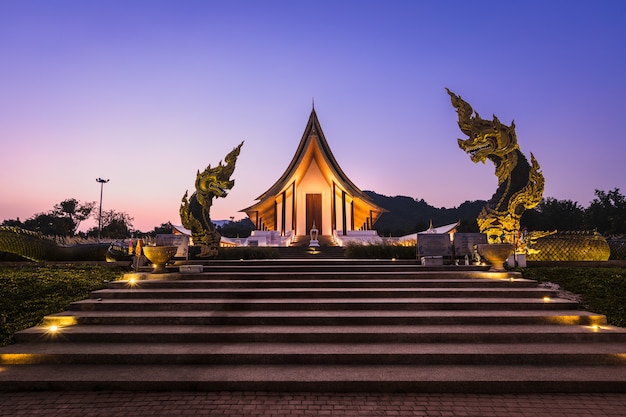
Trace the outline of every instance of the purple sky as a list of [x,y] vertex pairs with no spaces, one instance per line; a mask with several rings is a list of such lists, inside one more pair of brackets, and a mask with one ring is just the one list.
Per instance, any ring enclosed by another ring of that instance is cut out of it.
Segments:
[[[359,188],[392,196],[403,195],[425,200],[436,207],[454,207],[467,200],[489,199],[497,186],[493,165],[476,165],[458,148],[456,139],[462,137],[445,86],[465,98],[484,119],[496,114],[506,125],[515,120],[522,153],[536,155],[546,179],[545,197],[574,200],[586,208],[597,189],[626,191],[624,120],[626,109],[626,1],[604,1],[242,1],[70,1],[0,0],[0,219],[26,219],[68,198],[98,202],[101,193],[96,177],[111,179],[104,187],[103,210],[124,211],[134,218],[133,226],[145,232],[164,222],[180,223],[178,209],[185,190],[193,191],[196,171],[218,163],[234,146],[245,140],[233,177],[237,182],[227,198],[214,201],[212,219],[243,218],[239,212],[276,181],[290,163],[309,117],[312,98],[327,140],[342,169]],[[95,225],[89,220],[81,229]]]

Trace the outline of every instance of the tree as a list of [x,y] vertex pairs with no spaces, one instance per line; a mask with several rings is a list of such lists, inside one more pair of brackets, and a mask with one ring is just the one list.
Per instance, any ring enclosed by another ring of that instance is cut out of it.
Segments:
[[244,238],[249,237],[251,233],[255,228],[254,223],[247,217],[238,221],[232,221],[216,228],[219,233],[223,236],[233,238],[239,237]]
[[15,226],[47,235],[54,236],[74,236],[81,221],[87,219],[91,214],[95,206],[95,202],[89,202],[81,203],[74,198],[70,198],[54,206],[52,210],[36,214],[23,222],[19,220],[4,220],[2,225],[9,226]]
[[[130,237],[132,233],[132,224],[133,218],[124,212],[118,212],[114,210],[102,211],[102,228],[100,234],[102,238],[117,239],[122,239]],[[87,235],[91,237],[98,237],[98,228],[95,227],[88,230]]]
[[3,226],[7,226],[24,228],[23,224],[19,218],[18,216],[16,219],[4,219],[1,225]]
[[559,200],[549,197],[542,200],[533,210],[529,210],[524,213],[521,220],[521,226],[531,230],[542,230],[546,231],[555,230],[568,231],[584,229],[585,212],[583,207],[571,200]]
[[626,199],[620,192],[618,187],[608,192],[596,189],[595,192],[596,197],[591,203],[586,212],[586,222],[588,227],[597,229],[598,233],[611,236],[626,234]]
[[156,237],[157,234],[172,234],[173,232],[173,228],[171,223],[169,222],[165,222],[167,223],[163,223],[159,226],[155,226],[153,230],[147,233],[148,235],[152,237]]
[[95,201],[91,202],[86,202],[81,204],[77,199],[70,198],[54,206],[53,215],[60,217],[68,217],[74,225],[70,235],[74,235],[80,223],[90,217],[95,207],[96,203]]
[[23,228],[29,230],[51,236],[73,236],[74,224],[69,217],[57,217],[52,211],[47,213],[40,213],[23,222]]

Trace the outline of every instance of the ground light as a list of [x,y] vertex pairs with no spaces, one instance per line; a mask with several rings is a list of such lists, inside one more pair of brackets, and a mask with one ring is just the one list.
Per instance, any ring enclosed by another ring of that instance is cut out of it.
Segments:
[[130,278],[129,278],[126,285],[129,287],[133,288],[139,286],[139,283],[137,279],[138,278],[132,277]]
[[57,325],[53,324],[48,327],[48,328],[46,332],[46,336],[51,340],[56,339],[61,335],[60,327]]

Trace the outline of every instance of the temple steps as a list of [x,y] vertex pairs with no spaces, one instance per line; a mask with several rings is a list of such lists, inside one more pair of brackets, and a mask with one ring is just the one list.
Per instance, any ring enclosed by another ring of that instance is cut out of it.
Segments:
[[68,312],[47,316],[44,320],[44,328],[52,325],[63,326],[67,323],[90,325],[122,325],[126,324],[141,325],[273,325],[308,326],[327,325],[358,326],[371,324],[387,326],[392,325],[451,325],[455,324],[466,325],[500,325],[504,324],[519,325],[573,324],[587,326],[606,325],[606,318],[602,315],[575,310],[541,311],[530,310],[520,311],[497,310],[491,311],[392,311],[371,310],[359,311],[305,311],[301,310],[287,311],[213,311],[209,310],[177,311],[127,311],[96,311]]
[[[502,324],[498,326],[499,331],[495,334],[491,327],[480,324],[417,325],[409,324],[371,325],[311,325],[304,327],[296,327],[288,325],[270,325],[258,326],[236,325],[207,326],[203,325],[114,325],[100,324],[96,334],[89,325],[78,325],[65,328],[61,338],[56,342],[79,343],[234,343],[327,343],[331,340],[336,343],[549,343],[576,343],[587,342],[620,343],[626,342],[626,333],[605,324],[602,330],[592,331],[586,326],[559,325],[541,326],[530,324]],[[35,327],[19,333],[16,338],[19,343],[39,343],[50,339],[43,328]]]
[[[227,288],[142,288],[141,292],[131,289],[120,289],[96,291],[92,293],[90,299],[71,304],[74,306],[94,303],[94,299],[100,304],[114,300],[125,299],[141,299],[151,300],[163,298],[174,299],[198,299],[209,300],[214,299],[226,302],[230,300],[281,299],[285,298],[306,300],[315,299],[330,300],[334,299],[389,298],[395,299],[418,298],[525,298],[535,301],[545,296],[555,297],[558,292],[550,290],[537,288],[521,288],[513,290],[507,287],[493,288],[426,288],[419,289],[409,288],[344,288],[340,287],[332,288],[306,287],[284,288]],[[559,303],[563,300],[553,300]]]
[[155,299],[118,299],[103,301],[89,300],[78,303],[73,303],[70,307],[70,311],[148,311],[152,313],[162,311],[176,311],[180,312],[191,311],[224,311],[281,312],[286,311],[292,314],[302,311],[326,312],[361,311],[400,311],[404,312],[417,311],[494,311],[509,310],[560,311],[564,309],[575,310],[578,306],[574,302],[558,299],[545,302],[540,299],[517,298],[513,299],[487,298],[451,298],[439,299],[425,298],[337,299],[331,298],[309,299],[252,299],[244,300],[235,298],[218,300],[189,297],[184,299],[172,298],[163,303],[163,298]]
[[268,387],[277,392],[397,392],[472,393],[564,393],[568,392],[601,393],[616,392],[624,383],[624,378],[616,374],[614,365],[567,367],[563,366],[513,365],[480,366],[470,365],[337,365],[329,366],[307,365],[183,365],[73,364],[70,373],[66,364],[44,364],[35,366],[21,366],[20,374],[12,380],[10,389],[53,390],[115,390],[132,391],[136,390],[171,391],[267,391]]
[[[183,290],[188,289],[257,289],[261,291],[268,289],[299,289],[324,288],[333,289],[337,288],[354,289],[386,288],[393,286],[391,290],[407,288],[412,289],[416,287],[422,288],[445,289],[463,289],[470,285],[472,290],[478,288],[498,288],[511,289],[510,281],[503,280],[479,279],[461,276],[452,279],[440,278],[432,278],[420,279],[418,275],[404,279],[399,276],[386,273],[378,276],[373,273],[368,280],[366,274],[362,274],[357,277],[351,277],[347,280],[347,274],[342,274],[342,279],[329,279],[327,274],[323,280],[318,275],[300,274],[300,279],[294,276],[279,280],[275,279],[276,275],[272,274],[272,279],[257,279],[263,278],[260,274],[250,279],[242,279],[240,274],[231,274],[232,279],[225,279],[224,275],[217,279],[183,279],[168,281],[143,281],[132,286],[126,281],[116,281],[107,283],[111,293],[117,293],[136,292],[135,289],[146,291],[153,289]],[[515,279],[515,288],[537,288],[537,283],[531,280]],[[98,298],[94,292],[91,297]],[[101,292],[106,293],[107,289]]]
[[[47,364],[177,364],[220,365],[227,364],[273,364],[366,365],[374,363],[381,365],[407,365],[411,364],[428,365],[574,365],[578,366],[599,365],[626,365],[626,359],[623,354],[623,343],[531,343],[517,344],[495,343],[399,343],[395,342],[375,343],[339,343],[333,341],[325,343],[288,343],[280,342],[224,343],[135,343],[131,352],[127,343],[83,343],[74,346],[62,343],[29,343],[22,347],[20,354],[13,357],[13,363],[26,365]],[[4,363],[9,365],[11,358],[5,358]]]
[[[173,268],[163,275],[127,274],[127,280],[111,282],[106,290],[94,291],[89,298],[71,304],[66,311],[46,316],[42,325],[15,334],[16,344],[0,348],[0,390],[67,389],[311,391],[530,392],[626,392],[626,330],[608,325],[605,316],[581,310],[576,301],[560,298],[558,293],[513,273],[493,273],[470,267],[425,268],[410,262],[327,260],[234,261],[204,262],[204,273],[180,274]],[[131,284],[130,279],[146,278]]]

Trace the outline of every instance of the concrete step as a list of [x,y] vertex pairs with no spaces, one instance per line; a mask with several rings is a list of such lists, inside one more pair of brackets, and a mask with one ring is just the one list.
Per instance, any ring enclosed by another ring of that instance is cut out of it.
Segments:
[[546,297],[554,298],[558,295],[556,291],[544,288],[514,288],[510,287],[490,288],[402,288],[343,288],[339,287],[333,288],[240,288],[235,287],[227,288],[149,288],[145,287],[140,289],[135,288],[109,289],[94,291],[89,298],[106,300],[117,299],[194,299],[267,299],[271,298],[282,299],[359,298],[375,299],[382,298],[446,298],[450,297],[459,298],[529,298],[542,299]]
[[[305,274],[310,275],[347,274],[356,275],[364,273],[369,274],[378,274],[386,272],[396,274],[404,274],[408,273],[419,274],[428,273],[432,276],[440,276],[444,274],[467,274],[467,276],[500,277],[519,276],[518,272],[487,273],[490,267],[463,266],[425,266],[413,263],[375,262],[363,262],[355,264],[350,262],[319,263],[302,260],[294,260],[293,263],[271,262],[270,261],[251,263],[247,261],[233,261],[229,264],[208,264],[202,261],[179,263],[173,266],[168,266],[170,273],[178,273],[181,265],[203,265],[203,272],[189,274],[190,276],[208,274],[263,274],[276,273],[282,276]],[[146,268],[146,272],[150,272],[151,268]]]
[[[218,325],[101,325],[97,326],[79,325],[66,327],[53,339],[58,343],[207,343],[224,342],[235,343],[270,342],[285,343],[580,343],[584,342],[605,343],[626,343],[626,330],[612,326],[555,325],[399,325],[377,326],[368,325],[352,326],[280,326],[276,325],[240,326]],[[50,340],[49,327],[37,326],[18,333],[15,339],[20,343],[36,343]]]
[[320,241],[320,246],[313,248],[309,248],[310,239],[307,237],[306,241],[298,242],[296,244],[289,247],[281,247],[277,248],[281,260],[302,259],[313,258],[318,261],[324,259],[334,259],[343,260],[345,252],[344,248],[332,245],[332,242]]
[[331,279],[319,279],[308,276],[303,279],[297,279],[298,275],[289,278],[275,279],[275,274],[263,277],[256,276],[252,277],[232,274],[231,278],[202,276],[205,279],[190,279],[180,279],[181,275],[176,274],[177,279],[169,280],[144,280],[130,283],[127,279],[108,283],[109,289],[150,289],[205,288],[251,288],[255,289],[272,288],[282,289],[297,288],[432,288],[440,289],[455,288],[537,288],[539,284],[535,281],[522,279],[488,279],[466,278],[406,278],[385,274],[381,277],[366,276],[359,278],[343,279],[344,275],[340,276],[330,276]]
[[44,326],[56,325],[60,326],[77,324],[92,325],[121,325],[126,324],[141,325],[284,325],[317,326],[321,325],[342,326],[381,325],[522,325],[536,324],[547,325],[553,324],[606,325],[606,316],[578,310],[533,310],[511,311],[504,310],[466,311],[446,310],[432,311],[424,310],[420,311],[340,310],[313,311],[299,310],[269,311],[230,311],[226,310],[184,311],[165,311],[145,310],[141,311],[71,311],[50,315],[44,318]]
[[328,311],[428,311],[433,312],[443,310],[462,311],[545,310],[572,310],[578,308],[578,303],[562,299],[552,299],[548,302],[538,298],[448,298],[333,298],[307,299],[301,298],[243,299],[239,298],[211,299],[190,298],[178,299],[145,298],[125,299],[89,299],[70,304],[70,311],[239,311]]
[[579,310],[577,302],[559,298],[557,293],[511,272],[493,273],[472,267],[420,268],[415,262],[310,260],[242,262],[234,261],[202,262],[205,273],[179,274],[175,265],[165,274],[129,273],[123,281],[109,283],[109,289],[93,292],[88,299],[71,304],[69,310],[45,317],[43,325],[16,334],[17,344],[0,348],[0,390],[31,389],[149,389],[361,391],[518,392],[626,392],[626,330],[607,325],[604,315]]
[[354,364],[365,365],[373,363],[383,365],[561,365],[616,365],[616,372],[626,372],[626,344],[622,343],[535,343],[515,344],[497,343],[493,344],[473,343],[302,343],[220,343],[105,343],[82,343],[78,345],[57,343],[30,343],[16,348],[8,347],[0,358],[0,365],[73,364],[223,364],[267,364],[280,365],[299,364],[350,365]]
[[30,390],[45,390],[204,391],[342,392],[361,392],[498,393],[555,393],[572,392],[595,393],[626,392],[626,374],[623,367],[607,366],[545,366],[529,365],[525,366],[503,365],[492,366],[432,365],[271,365],[167,365],[71,364],[73,365],[4,366],[0,376],[0,391]]

